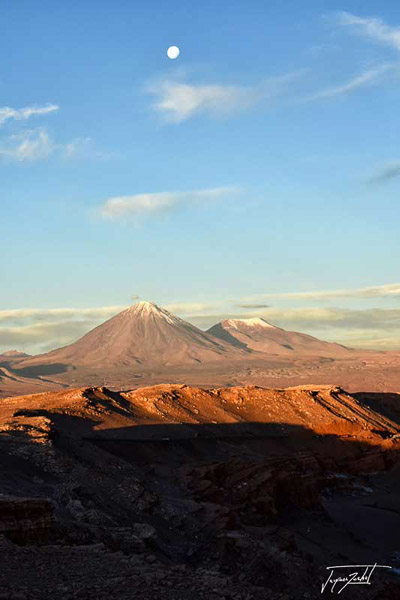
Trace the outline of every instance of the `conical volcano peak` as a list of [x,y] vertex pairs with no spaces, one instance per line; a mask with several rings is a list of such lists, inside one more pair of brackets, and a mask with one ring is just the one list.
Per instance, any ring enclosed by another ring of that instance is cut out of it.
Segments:
[[140,311],[151,312],[153,311],[156,312],[163,310],[154,303],[150,301],[139,301],[131,306],[130,308],[134,310]]
[[133,316],[145,319],[149,317],[162,318],[172,324],[180,321],[180,319],[161,307],[150,301],[141,301],[134,304],[128,308],[126,312]]
[[71,364],[86,367],[107,369],[108,373],[112,368],[142,368],[160,366],[165,367],[191,364],[208,363],[225,359],[240,359],[243,355],[238,353],[238,349],[217,339],[177,316],[149,301],[139,301],[89,332],[73,344],[34,359],[35,363],[49,360],[53,363],[65,365]]
[[160,313],[164,310],[162,308],[158,306],[154,303],[149,301],[140,301],[130,306],[127,310],[131,312],[137,313],[137,314],[142,312],[147,313]]

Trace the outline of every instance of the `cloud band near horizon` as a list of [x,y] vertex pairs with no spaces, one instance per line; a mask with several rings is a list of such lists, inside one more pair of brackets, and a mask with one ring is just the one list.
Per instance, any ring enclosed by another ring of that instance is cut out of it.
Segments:
[[[236,318],[261,317],[274,324],[283,328],[311,334],[324,339],[363,348],[392,349],[400,349],[400,308],[380,308],[354,309],[350,308],[310,306],[289,308],[273,307],[260,303],[252,303],[242,301],[217,301],[208,303],[196,302],[163,303],[164,307],[201,328],[206,329],[225,318]],[[14,348],[34,353],[44,352],[73,342],[91,329],[125,309],[124,305],[86,308],[57,308],[43,309],[31,308],[8,310],[0,310],[0,353]],[[400,298],[400,283],[350,290],[338,290],[314,292],[302,292],[287,294],[265,294],[257,297],[269,297],[314,300],[345,298]]]

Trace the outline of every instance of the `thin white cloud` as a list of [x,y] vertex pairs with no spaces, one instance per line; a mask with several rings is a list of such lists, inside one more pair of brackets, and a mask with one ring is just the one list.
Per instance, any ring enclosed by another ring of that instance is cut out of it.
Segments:
[[350,27],[356,33],[360,34],[378,42],[392,47],[400,51],[400,27],[394,27],[386,24],[382,19],[375,17],[362,17],[346,12],[340,12],[338,15],[338,20],[341,25]]
[[362,288],[333,290],[320,290],[304,292],[271,293],[263,294],[258,294],[249,298],[244,298],[242,302],[249,302],[262,299],[272,298],[305,299],[316,300],[342,298],[390,298],[400,297],[400,283],[381,285]]
[[90,147],[92,140],[89,138],[77,138],[65,144],[55,142],[45,129],[40,128],[38,129],[28,130],[0,139],[0,159],[21,163],[41,161],[57,153],[60,157],[68,159],[81,156],[86,156],[90,154]]
[[42,322],[10,327],[0,327],[0,354],[5,351],[15,348],[35,354],[44,352],[70,344],[78,339],[99,323],[91,320],[78,320],[80,321],[66,320],[68,321]]
[[176,314],[183,315],[192,315],[208,313],[215,311],[218,303],[183,302],[179,303],[169,303],[164,306],[169,311]]
[[60,106],[52,104],[49,104],[45,106],[32,106],[19,109],[14,109],[10,107],[0,107],[0,126],[10,119],[19,120],[27,120],[33,116],[41,116],[58,111]]
[[27,320],[36,322],[43,321],[47,321],[67,319],[95,319],[108,318],[125,309],[125,306],[109,306],[107,307],[81,308],[58,308],[40,309],[34,308],[12,309],[6,309],[0,310],[0,323],[8,322],[9,323],[22,322]]
[[217,84],[195,84],[173,79],[164,79],[156,82],[146,88],[146,92],[156,97],[153,108],[162,114],[165,119],[171,122],[179,123],[197,115],[202,114],[213,117],[223,117],[252,106],[257,103],[269,100],[284,93],[293,81],[299,78],[304,71],[299,71],[281,76],[273,77],[258,85],[248,86]]
[[19,134],[11,136],[0,142],[0,156],[11,161],[23,162],[28,161],[28,162],[44,160],[54,151],[55,147],[46,131],[42,130],[29,130]]
[[128,196],[122,196],[112,197],[106,200],[99,210],[101,216],[108,219],[117,219],[129,216],[149,215],[163,212],[182,204],[193,204],[193,203],[220,199],[238,191],[235,187],[219,187],[209,189],[188,191],[186,192],[168,192],[137,194]]
[[331,327],[367,330],[370,329],[390,329],[394,327],[398,328],[400,333],[400,309],[376,309],[378,308],[359,310],[355,309],[331,308],[312,308],[274,309],[275,308],[267,309],[261,313],[267,319],[281,324],[285,327],[295,327],[307,329],[310,328],[326,329]]
[[171,81],[163,81],[158,90],[153,89],[159,98],[154,105],[155,109],[167,116],[169,120],[179,123],[187,119],[197,113],[210,113],[214,116],[220,116],[228,113],[249,101],[249,92],[242,88],[233,86],[213,85],[194,85]]
[[396,351],[400,350],[400,331],[397,329],[391,330],[372,330],[362,331],[358,330],[350,331],[343,331],[339,332],[339,339],[341,343],[349,347],[371,350],[391,350]]
[[0,310],[0,353],[15,347],[30,353],[38,353],[66,345],[74,341],[96,326],[120,312],[127,307],[121,306],[110,306],[108,307],[80,308],[60,308],[40,309],[30,308],[22,309]]
[[379,83],[383,75],[395,68],[400,72],[400,65],[386,64],[366,71],[358,75],[345,83],[319,91],[307,97],[306,100],[311,101],[326,98],[330,98],[344,95],[352,92],[362,87]]
[[[349,80],[339,84],[316,92],[303,99],[309,101],[312,101],[327,98],[332,98],[349,94],[361,88],[373,86],[379,84],[391,73],[400,73],[400,63],[395,62],[391,62],[372,67],[363,71]],[[380,19],[372,17],[365,18],[345,12],[336,13],[336,21],[343,26],[349,27],[351,31],[357,34],[365,36],[400,50],[400,28],[391,27],[386,24]]]

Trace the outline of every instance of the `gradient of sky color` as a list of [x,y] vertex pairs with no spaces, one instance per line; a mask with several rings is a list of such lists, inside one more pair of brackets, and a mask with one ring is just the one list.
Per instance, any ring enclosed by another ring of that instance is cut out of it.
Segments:
[[[400,290],[375,294],[350,292],[399,283],[399,216],[400,156],[398,118],[400,99],[400,18],[397,1],[266,1],[173,2],[126,0],[74,0],[67,2],[3,0],[0,30],[0,186],[1,210],[0,235],[0,351],[17,346],[34,352],[67,343],[103,318],[52,313],[47,309],[121,307],[130,303],[132,294],[171,307],[203,327],[224,315],[263,314],[279,324],[355,345],[400,348]],[[175,43],[182,51],[175,61],[167,59],[166,48]],[[40,317],[14,312],[25,308],[43,310]],[[342,295],[318,295],[319,291],[342,290]],[[307,296],[284,294],[310,292]]]

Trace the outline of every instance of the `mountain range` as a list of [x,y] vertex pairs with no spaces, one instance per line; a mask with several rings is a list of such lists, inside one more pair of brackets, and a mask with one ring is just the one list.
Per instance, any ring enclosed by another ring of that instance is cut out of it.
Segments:
[[319,383],[337,383],[350,389],[392,390],[398,380],[400,354],[392,353],[359,351],[334,343],[323,341],[309,335],[280,328],[259,317],[224,320],[204,331],[151,302],[140,301],[98,326],[70,345],[36,356],[29,356],[13,350],[0,355],[0,396],[86,385],[106,385],[114,389],[133,388],[143,384],[180,383],[204,386],[253,384],[267,386]]
[[46,364],[79,365],[98,368],[141,366],[169,366],[210,363],[223,360],[238,360],[262,354],[281,356],[304,354],[318,356],[337,356],[351,351],[337,344],[322,341],[302,333],[290,332],[274,326],[259,318],[225,320],[212,327],[206,332],[151,302],[141,301],[123,311],[92,330],[71,345],[35,357],[23,357],[18,363],[18,369]]

